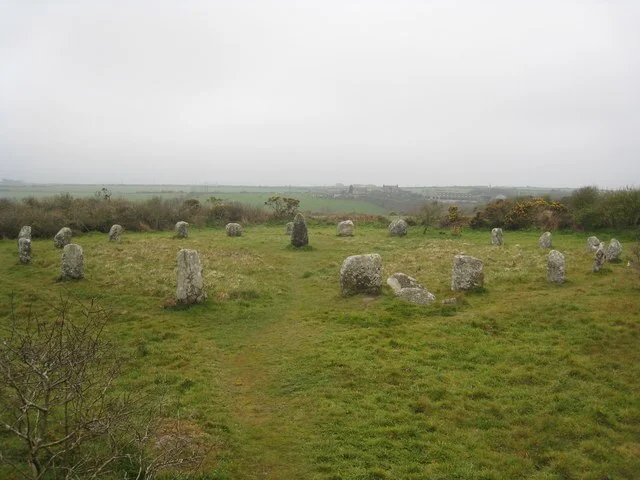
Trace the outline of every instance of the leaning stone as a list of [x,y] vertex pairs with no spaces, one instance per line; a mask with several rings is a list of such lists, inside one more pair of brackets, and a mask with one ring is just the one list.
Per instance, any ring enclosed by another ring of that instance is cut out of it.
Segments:
[[340,271],[341,294],[347,296],[354,295],[358,293],[379,294],[381,290],[382,282],[382,260],[380,254],[366,254],[362,255],[356,255],[347,257],[344,261]]
[[353,236],[354,234],[354,225],[352,221],[350,220],[346,220],[338,223],[337,230],[337,235],[340,236]]
[[606,260],[610,262],[614,262],[619,260],[619,257],[622,252],[622,246],[620,242],[616,239],[611,239],[608,246],[606,250]]
[[175,228],[175,236],[179,238],[187,238],[189,233],[188,231],[189,223],[184,221],[180,221],[176,223]]
[[18,239],[22,238],[31,239],[31,235],[32,231],[31,226],[23,226],[20,231],[18,237]]
[[113,224],[111,228],[108,235],[109,241],[119,241],[124,229],[123,228],[123,227],[117,224]]
[[435,299],[435,296],[413,278],[403,273],[396,273],[387,279],[387,283],[398,297],[403,298],[414,304],[425,305],[432,303]]
[[20,263],[27,264],[31,263],[31,238],[22,237],[18,239],[18,250]]
[[563,254],[556,250],[551,250],[548,255],[547,260],[547,277],[548,281],[552,283],[559,284],[564,283],[565,279],[565,258]]
[[456,255],[453,260],[452,279],[451,289],[454,291],[479,289],[483,287],[484,278],[483,267],[483,262],[480,260],[471,256],[465,255]]
[[291,236],[291,244],[295,247],[304,247],[309,243],[306,223],[304,217],[301,213],[297,213],[294,218],[292,231]]
[[188,305],[203,302],[207,297],[204,287],[204,283],[202,273],[202,269],[199,256],[197,250],[187,249],[181,249],[177,255],[177,302],[183,304]]
[[58,231],[54,238],[54,246],[57,248],[64,248],[68,244],[70,244],[72,236],[72,231],[68,227],[64,227]]
[[292,234],[293,230],[294,223],[292,222],[288,222],[285,227],[285,234],[290,236]]
[[240,224],[236,223],[228,223],[225,227],[226,232],[227,236],[232,237],[237,237],[242,236],[242,231],[243,233],[242,227]]
[[408,231],[408,225],[406,221],[402,219],[397,219],[392,221],[390,225],[388,226],[388,230],[391,236],[400,236],[398,237],[406,236]]
[[590,236],[587,240],[587,247],[586,245],[587,252],[595,252],[598,248],[600,244],[600,240],[596,237],[594,236]]
[[503,232],[501,228],[493,228],[491,232],[492,241],[492,245],[499,246],[503,245]]
[[605,246],[604,242],[599,244],[594,256],[593,272],[599,272],[604,264],[606,259]]
[[68,244],[64,246],[61,258],[61,277],[63,280],[72,279],[80,279],[84,278],[84,263],[83,250],[81,246],[76,244]]
[[540,248],[552,248],[552,236],[550,232],[546,232],[542,234],[542,235],[539,239],[539,244]]

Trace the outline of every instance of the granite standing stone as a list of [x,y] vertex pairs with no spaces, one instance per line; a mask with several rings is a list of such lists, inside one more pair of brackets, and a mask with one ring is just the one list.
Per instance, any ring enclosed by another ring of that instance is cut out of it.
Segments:
[[387,283],[392,289],[395,295],[412,303],[422,305],[427,305],[431,303],[435,300],[435,296],[431,293],[415,279],[403,273],[395,273],[387,279]]
[[482,288],[484,280],[483,265],[482,261],[471,256],[465,255],[456,255],[453,260],[452,279],[451,289],[454,291],[464,291],[478,289]]
[[594,236],[589,236],[586,242],[586,246],[587,252],[595,252],[598,248],[601,242],[598,238]]
[[354,234],[354,225],[352,221],[350,220],[346,220],[338,223],[337,230],[337,235],[340,236],[353,236]]
[[606,260],[610,262],[614,262],[619,260],[620,255],[622,252],[622,244],[615,238],[610,240],[609,244],[606,250]]
[[113,224],[111,228],[108,235],[109,241],[119,241],[122,234],[124,230],[122,226],[117,224]]
[[175,236],[179,238],[187,238],[189,233],[188,231],[189,223],[184,221],[180,221],[176,223],[175,228]]
[[360,293],[375,294],[380,294],[382,283],[382,260],[380,254],[365,254],[363,255],[356,255],[347,257],[344,261],[340,271],[340,277],[341,291],[342,295],[349,296]]
[[57,248],[64,248],[68,244],[70,244],[72,237],[72,233],[71,229],[67,227],[64,227],[58,231],[54,238],[54,246]]
[[27,264],[31,263],[31,238],[22,237],[18,239],[18,245],[19,261],[23,264]]
[[190,249],[181,249],[177,255],[177,289],[176,294],[178,303],[188,305],[203,302],[207,297],[204,287],[204,283],[201,264],[198,251]]
[[565,280],[565,258],[563,254],[556,250],[551,250],[548,255],[547,264],[547,278],[549,282],[557,284],[562,284]]
[[80,279],[84,278],[84,261],[83,250],[81,246],[77,244],[68,244],[63,247],[63,252],[61,256],[61,277],[63,280],[72,279]]
[[31,226],[23,226],[20,231],[18,236],[19,240],[20,238],[24,238],[31,239],[32,230]]
[[225,227],[226,232],[227,236],[232,237],[237,237],[242,236],[243,231],[241,225],[237,223],[228,223]]
[[602,241],[599,245],[594,255],[593,272],[599,272],[606,260],[605,244]]
[[542,234],[542,235],[539,239],[539,244],[540,248],[544,248],[549,249],[547,248],[552,248],[552,235],[550,232],[546,232]]
[[306,246],[309,243],[306,223],[304,217],[301,213],[297,213],[294,218],[292,231],[291,236],[291,245],[298,248]]
[[408,232],[408,226],[407,222],[403,219],[397,219],[392,221],[388,227],[388,230],[391,236],[397,236],[399,237],[406,236]]
[[503,232],[501,228],[493,228],[491,232],[492,244],[492,245],[496,246],[500,246],[503,245]]

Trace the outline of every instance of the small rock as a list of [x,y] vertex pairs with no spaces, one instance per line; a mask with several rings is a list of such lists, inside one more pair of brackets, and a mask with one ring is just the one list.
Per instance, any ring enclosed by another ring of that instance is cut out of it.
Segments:
[[175,228],[175,236],[179,238],[187,238],[189,233],[188,231],[189,223],[184,221],[180,221],[176,223]]
[[388,227],[388,230],[391,236],[397,236],[399,237],[406,236],[408,232],[408,226],[407,222],[403,219],[397,219],[392,221]]
[[354,225],[352,221],[350,220],[346,220],[338,223],[337,230],[337,235],[340,236],[353,236],[354,234]]
[[491,232],[492,241],[492,245],[499,246],[503,245],[503,232],[501,228],[493,228]]
[[225,227],[226,232],[227,236],[232,237],[237,237],[242,236],[243,230],[241,225],[237,223],[228,223]]
[[559,284],[564,283],[565,279],[565,258],[563,254],[556,250],[551,250],[548,255],[548,259],[547,264],[548,267],[547,276],[548,281],[552,283]]
[[382,286],[382,260],[380,254],[365,254],[363,255],[356,255],[347,257],[344,261],[340,271],[341,294],[347,296],[354,295],[358,293],[379,294]]
[[539,244],[540,248],[544,248],[549,249],[547,248],[552,248],[552,235],[550,232],[546,232],[542,234],[542,235],[539,239]]
[[122,234],[124,230],[122,226],[117,224],[113,224],[110,230],[108,235],[109,241],[119,241]]
[[57,248],[63,248],[71,242],[72,234],[71,228],[64,227],[58,231],[54,238],[54,246]]

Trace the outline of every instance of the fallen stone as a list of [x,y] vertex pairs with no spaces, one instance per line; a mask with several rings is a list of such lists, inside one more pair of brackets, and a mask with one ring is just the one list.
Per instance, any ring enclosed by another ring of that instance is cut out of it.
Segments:
[[354,234],[354,225],[352,221],[350,220],[346,220],[338,223],[337,230],[337,235],[340,236],[353,236]]
[[207,297],[204,287],[204,282],[202,274],[202,269],[198,252],[191,249],[181,249],[177,255],[177,288],[176,292],[177,302],[181,304],[188,305],[203,302]]
[[483,262],[476,258],[466,255],[456,255],[453,260],[452,279],[451,289],[454,291],[465,291],[483,288],[484,277],[483,268]]
[[551,250],[548,255],[547,266],[547,277],[548,281],[552,283],[559,284],[564,283],[565,279],[565,258],[563,254],[556,250]]
[[387,283],[392,289],[395,295],[399,297],[407,300],[412,303],[422,305],[426,305],[431,303],[435,300],[435,296],[424,287],[415,279],[403,273],[395,273],[387,279]]
[[54,238],[54,246],[57,248],[64,248],[68,244],[70,244],[72,237],[72,231],[68,227],[64,227],[58,231]]
[[347,296],[354,295],[359,293],[376,294],[380,293],[382,285],[382,260],[380,254],[366,254],[362,255],[356,255],[347,257],[344,261],[340,271],[341,294]]
[[84,278],[84,261],[83,250],[80,245],[71,243],[63,246],[63,252],[61,256],[61,278],[64,280],[75,280]]

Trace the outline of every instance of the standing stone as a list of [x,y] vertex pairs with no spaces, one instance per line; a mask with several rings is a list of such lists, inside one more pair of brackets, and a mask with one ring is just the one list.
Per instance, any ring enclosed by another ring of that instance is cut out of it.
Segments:
[[64,227],[58,231],[54,238],[54,246],[57,248],[64,248],[68,244],[70,244],[72,236],[72,231],[68,227]]
[[83,250],[81,246],[77,244],[68,244],[64,246],[61,258],[61,277],[63,280],[72,279],[80,279],[84,278],[84,263]]
[[227,236],[232,237],[237,237],[242,236],[242,231],[243,233],[242,227],[240,224],[236,223],[228,223],[225,227],[226,232]]
[[32,231],[31,226],[23,226],[20,231],[18,237],[18,239],[22,238],[31,239],[31,235]]
[[18,239],[18,250],[20,263],[27,264],[31,263],[31,238],[22,237]]
[[454,291],[479,289],[483,287],[484,278],[483,267],[483,262],[480,260],[471,256],[465,255],[456,255],[453,260],[452,279],[451,289]]
[[397,219],[392,221],[388,228],[389,232],[391,236],[397,236],[399,237],[406,236],[408,231],[408,226],[407,222],[403,219]]
[[297,213],[294,218],[292,231],[291,236],[291,244],[295,247],[303,247],[309,244],[308,235],[306,223],[304,217],[301,213]]
[[290,236],[292,234],[293,230],[294,223],[292,222],[288,222],[285,227],[285,234]]
[[599,272],[604,264],[606,259],[605,246],[604,242],[599,244],[599,245],[595,253],[594,258],[593,272]]
[[197,250],[187,249],[181,249],[177,255],[177,302],[183,304],[188,305],[203,302],[207,297],[204,287],[204,283],[202,275],[202,269],[199,256]]
[[491,232],[492,241],[492,245],[496,246],[500,246],[503,245],[503,232],[501,228],[493,228]]
[[115,224],[111,226],[111,228],[108,235],[109,241],[119,241],[121,236],[123,232],[123,228],[121,225]]
[[354,234],[354,225],[352,221],[350,220],[346,220],[338,223],[337,230],[337,235],[340,236],[353,236]]
[[175,236],[179,238],[187,238],[189,231],[188,233],[189,222],[180,221],[176,223],[175,228]]
[[598,248],[600,244],[600,240],[597,237],[593,236],[589,236],[587,240],[587,247],[586,245],[587,252],[595,252]]
[[358,293],[379,294],[381,290],[382,282],[382,260],[380,254],[366,254],[362,255],[356,255],[347,257],[344,261],[340,271],[341,294],[347,296],[354,295]]
[[552,235],[550,232],[546,232],[542,234],[542,235],[539,239],[539,244],[540,248],[552,248]]
[[611,239],[608,246],[606,250],[606,260],[610,262],[614,262],[619,260],[619,257],[622,251],[622,246],[617,239]]
[[396,273],[387,279],[387,283],[393,290],[396,296],[407,300],[412,303],[422,305],[427,305],[431,303],[435,300],[435,296],[424,287],[415,279],[403,273]]
[[548,267],[547,276],[548,281],[552,283],[559,284],[564,283],[565,279],[565,258],[563,254],[556,250],[551,250],[548,255],[548,259],[547,264]]

